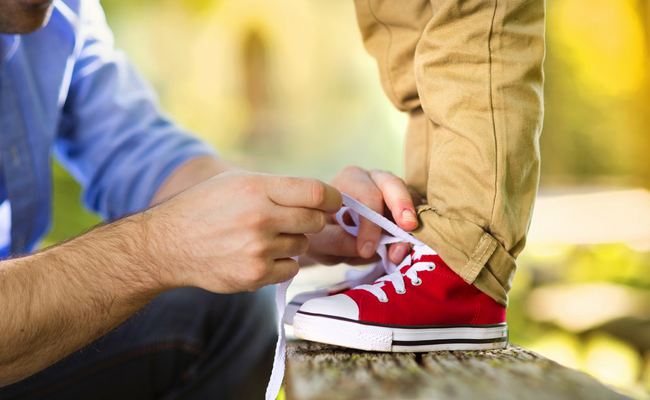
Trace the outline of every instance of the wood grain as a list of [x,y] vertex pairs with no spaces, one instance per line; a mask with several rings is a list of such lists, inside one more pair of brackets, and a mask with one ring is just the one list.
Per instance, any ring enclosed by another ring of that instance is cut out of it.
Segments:
[[629,398],[611,390],[587,374],[564,367],[535,353],[515,345],[509,345],[507,349],[490,351],[449,351],[425,353],[388,353],[366,352],[302,341],[289,342],[287,353],[287,399],[292,400],[394,399],[477,399],[482,400],[537,399],[542,400],[587,399],[592,400]]

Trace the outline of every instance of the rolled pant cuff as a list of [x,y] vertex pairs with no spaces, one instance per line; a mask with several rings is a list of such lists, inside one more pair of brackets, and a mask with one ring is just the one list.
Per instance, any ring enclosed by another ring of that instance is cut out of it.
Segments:
[[417,207],[417,212],[420,222],[419,227],[411,232],[415,237],[434,249],[451,269],[464,279],[467,283],[472,284],[504,306],[508,306],[508,295],[517,266],[516,261],[495,238],[480,227],[468,221],[451,219],[447,218],[436,213],[432,206],[425,205]]

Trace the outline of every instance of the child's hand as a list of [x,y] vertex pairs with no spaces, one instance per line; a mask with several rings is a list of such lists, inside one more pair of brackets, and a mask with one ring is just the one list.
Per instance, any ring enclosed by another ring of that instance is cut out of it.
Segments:
[[[367,171],[359,167],[353,166],[346,168],[333,179],[332,186],[356,199],[373,210],[396,222],[403,229],[409,231],[417,228],[418,224],[414,204],[422,204],[422,199],[418,194],[408,188],[403,180],[388,172],[377,170]],[[308,254],[312,259],[324,264],[332,264],[343,262],[353,265],[367,264],[377,258],[375,251],[381,235],[381,228],[361,217],[359,232],[357,239],[347,233],[331,219],[322,232],[316,235],[309,235],[310,243]],[[409,244],[399,243],[391,246],[389,250],[389,259],[395,263],[400,263],[410,250]]]

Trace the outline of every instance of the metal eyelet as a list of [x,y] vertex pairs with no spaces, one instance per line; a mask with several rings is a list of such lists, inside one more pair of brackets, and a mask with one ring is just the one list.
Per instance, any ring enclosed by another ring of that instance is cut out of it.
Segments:
[[388,298],[387,297],[383,299],[379,299],[380,302],[384,303],[388,302]]
[[428,271],[432,271],[435,270],[436,266],[434,263],[431,263],[427,268]]
[[403,291],[397,291],[396,289],[396,293],[399,294],[405,294],[406,292],[406,290],[405,287]]
[[414,286],[418,286],[422,284],[422,279],[418,278],[418,280],[414,282],[412,282],[413,287]]

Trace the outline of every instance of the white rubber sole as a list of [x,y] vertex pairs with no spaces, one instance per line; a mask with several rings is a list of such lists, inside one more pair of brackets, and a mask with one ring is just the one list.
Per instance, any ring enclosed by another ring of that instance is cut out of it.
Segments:
[[420,352],[450,350],[488,350],[506,348],[508,341],[508,330],[506,324],[482,325],[433,326],[425,327],[399,327],[366,323],[331,316],[305,313],[299,311],[293,319],[294,334],[297,338],[362,350],[390,352]]

